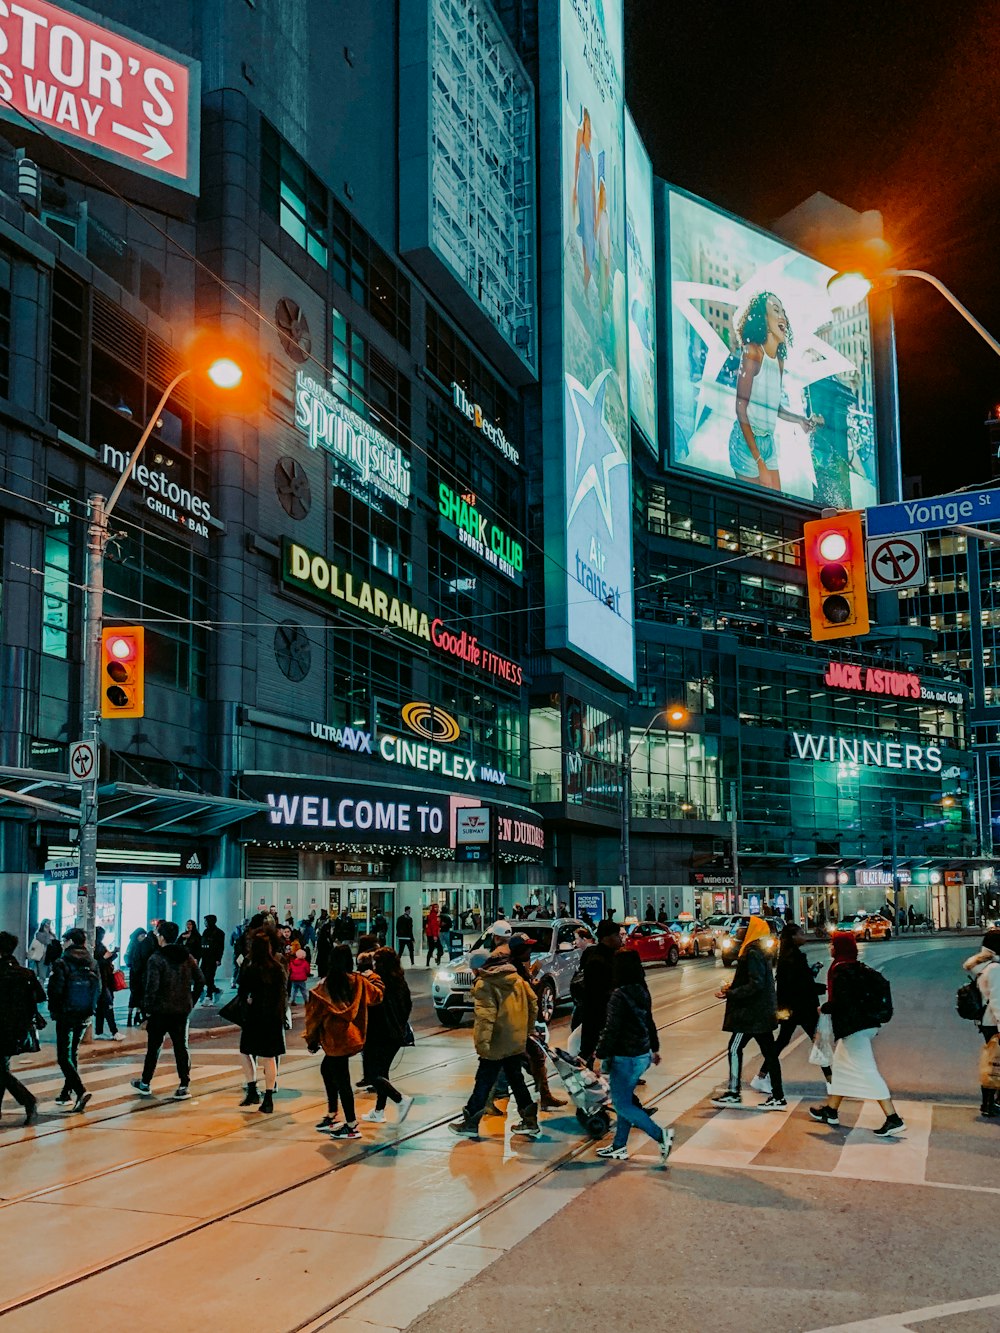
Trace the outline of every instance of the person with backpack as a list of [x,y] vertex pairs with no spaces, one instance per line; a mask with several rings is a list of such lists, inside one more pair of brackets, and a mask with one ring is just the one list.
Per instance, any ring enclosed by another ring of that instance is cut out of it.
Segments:
[[[969,973],[976,992],[972,997],[973,1005],[968,1010],[963,1007],[963,991],[959,991],[959,1013],[963,1018],[970,1014],[979,1027],[986,1045],[1000,1032],[1000,929],[992,928],[985,933],[980,951],[962,963],[964,970]],[[985,1118],[1000,1117],[1000,1108],[997,1104],[997,1089],[982,1085],[980,1115]]]
[[872,1043],[879,1030],[893,1016],[889,982],[883,975],[859,961],[857,942],[853,931],[837,931],[832,935],[830,947],[832,960],[827,979],[827,999],[820,1010],[831,1015],[835,1042],[833,1065],[826,1105],[808,1108],[814,1120],[832,1127],[839,1127],[839,1107],[844,1098],[877,1101],[886,1118],[882,1126],[873,1131],[879,1137],[897,1137],[905,1131],[905,1124],[895,1109],[889,1089],[876,1064]]
[[715,994],[726,1001],[723,1030],[731,1033],[728,1050],[729,1079],[727,1088],[712,1099],[713,1105],[724,1108],[742,1106],[741,1084],[743,1051],[752,1039],[756,1042],[762,1053],[765,1069],[770,1081],[770,1095],[754,1109],[769,1111],[785,1110],[787,1106],[773,1032],[777,1022],[777,1004],[775,982],[770,956],[765,952],[763,941],[770,936],[770,930],[763,918],[751,916],[738,954],[733,978],[730,984]]
[[131,1086],[143,1096],[151,1095],[151,1083],[165,1036],[171,1037],[179,1083],[173,1098],[179,1101],[190,1098],[190,1058],[187,1042],[188,1023],[192,1009],[204,987],[204,976],[185,945],[178,943],[179,929],[175,922],[161,921],[156,934],[158,950],[150,959],[146,970],[143,1008],[147,1016],[147,1049],[141,1077],[131,1081]]
[[[319,1068],[327,1094],[327,1113],[315,1127],[337,1141],[359,1139],[361,1135],[356,1116],[354,1095],[350,1075],[349,1059],[364,1048],[367,1035],[370,1010],[382,1002],[383,982],[373,973],[363,975],[354,971],[353,955],[349,944],[343,942],[333,945],[326,975],[310,993],[306,1005],[304,1038],[309,1051],[314,1054],[322,1048],[324,1054]],[[339,1118],[339,1106],[343,1107],[344,1121]]]
[[0,1113],[5,1094],[9,1092],[24,1111],[24,1126],[30,1126],[37,1114],[37,1099],[11,1072],[11,1058],[30,1049],[38,1050],[37,1040],[32,1040],[38,1017],[38,1005],[45,1001],[45,992],[36,974],[18,963],[14,956],[19,940],[12,934],[0,931]]
[[98,967],[86,946],[86,937],[82,929],[70,929],[65,936],[66,945],[61,956],[53,965],[48,987],[49,1012],[56,1024],[57,1062],[64,1079],[63,1089],[54,1104],[62,1108],[70,1107],[73,1112],[83,1112],[92,1095],[86,1091],[78,1070],[78,1048],[87,1025],[94,1014],[101,986]]
[[380,947],[366,959],[359,958],[359,968],[368,961],[372,973],[380,979],[384,989],[382,1003],[370,1009],[368,1027],[364,1048],[364,1069],[369,1083],[376,1093],[376,1106],[361,1117],[365,1122],[382,1123],[385,1119],[385,1110],[389,1099],[395,1104],[397,1124],[404,1120],[413,1103],[413,1098],[398,1091],[389,1079],[393,1061],[406,1042],[412,1005],[412,999],[397,953],[389,947]]

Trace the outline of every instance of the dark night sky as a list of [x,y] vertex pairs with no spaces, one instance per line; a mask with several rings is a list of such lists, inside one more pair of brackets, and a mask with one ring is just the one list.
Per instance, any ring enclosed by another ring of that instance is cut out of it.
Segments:
[[[880,209],[896,267],[924,268],[943,280],[997,338],[1000,332],[1000,0],[955,4],[917,0],[815,0],[809,5],[625,0],[627,96],[657,174],[763,226],[819,190],[859,210]],[[1000,397],[1000,360],[930,286],[912,279],[902,281],[895,291],[904,472],[923,474],[926,494],[937,493],[992,476],[983,418]]]

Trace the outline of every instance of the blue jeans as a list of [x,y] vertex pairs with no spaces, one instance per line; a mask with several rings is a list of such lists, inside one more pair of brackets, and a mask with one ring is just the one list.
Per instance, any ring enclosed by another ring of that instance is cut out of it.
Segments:
[[616,1056],[612,1058],[609,1079],[613,1104],[617,1119],[613,1147],[617,1149],[625,1147],[632,1127],[640,1128],[658,1144],[663,1140],[663,1132],[634,1097],[634,1090],[639,1080],[651,1063],[651,1057],[648,1053],[637,1057]]

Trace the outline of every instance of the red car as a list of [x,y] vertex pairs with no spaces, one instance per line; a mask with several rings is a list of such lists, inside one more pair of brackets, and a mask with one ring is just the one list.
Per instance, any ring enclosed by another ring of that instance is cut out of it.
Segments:
[[661,962],[668,966],[676,966],[680,957],[680,950],[677,940],[671,930],[665,925],[649,922],[639,922],[629,927],[624,946],[637,952],[643,962]]

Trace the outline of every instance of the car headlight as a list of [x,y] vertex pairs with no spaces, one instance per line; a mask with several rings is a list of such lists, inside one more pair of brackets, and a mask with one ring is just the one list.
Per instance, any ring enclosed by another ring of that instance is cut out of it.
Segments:
[[454,972],[443,970],[435,973],[434,981],[446,984],[450,984],[455,982],[456,976]]
[[731,937],[728,935],[723,935],[721,942],[723,947],[725,947],[732,943]]
[[690,940],[690,935],[685,934],[680,937],[681,943],[687,944]]

